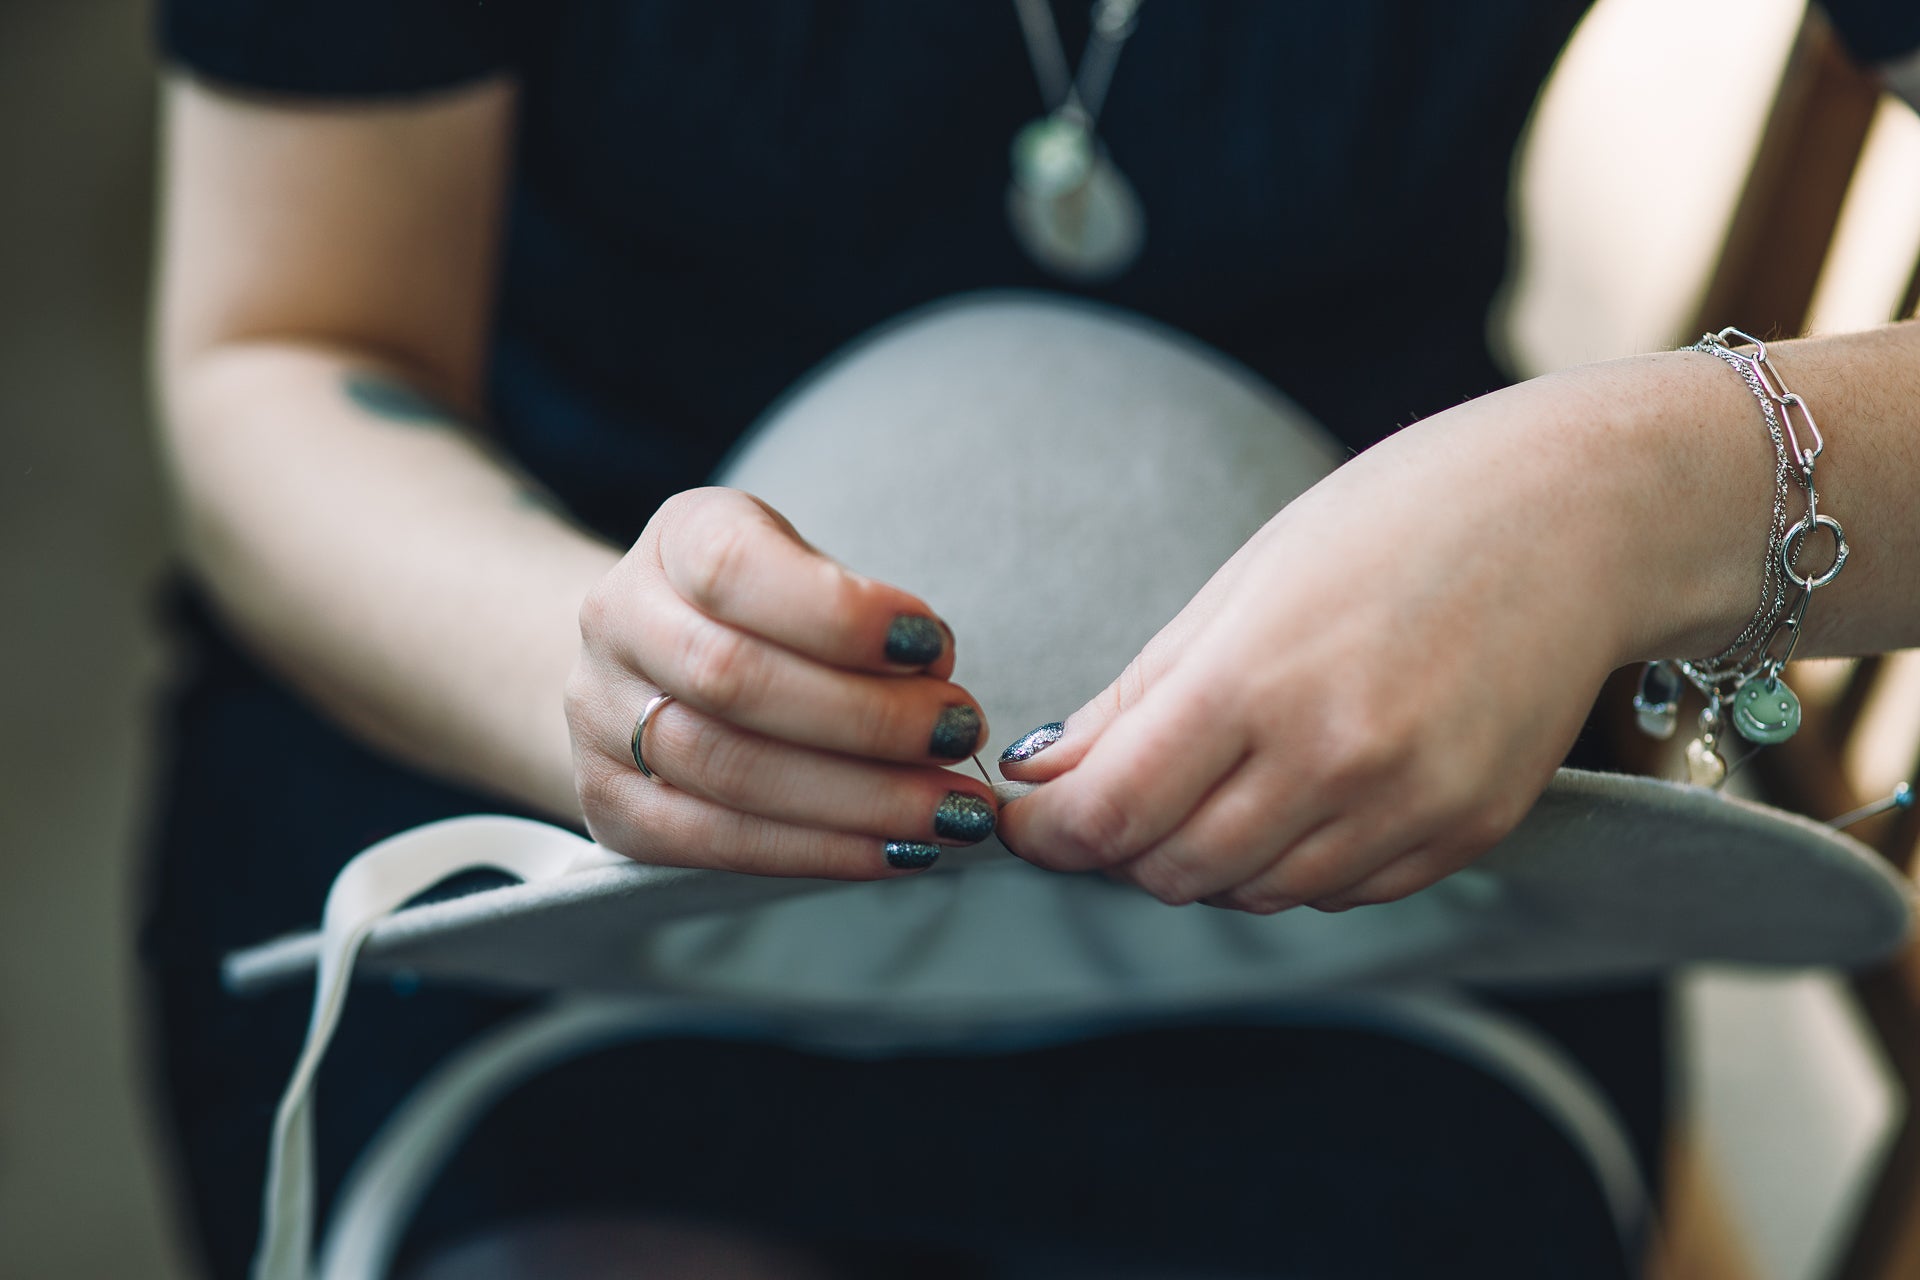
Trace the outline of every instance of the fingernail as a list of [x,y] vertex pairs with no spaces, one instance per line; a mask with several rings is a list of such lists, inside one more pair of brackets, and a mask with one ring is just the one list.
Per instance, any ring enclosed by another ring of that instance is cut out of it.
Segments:
[[970,754],[976,749],[981,727],[979,712],[970,704],[955,704],[947,707],[941,712],[930,738],[929,753],[934,757],[946,759],[960,759]]
[[937,660],[945,648],[945,633],[936,620],[923,615],[901,614],[892,619],[886,638],[885,655],[890,663],[913,666],[925,666]]
[[934,831],[940,838],[973,845],[993,834],[997,817],[994,807],[978,796],[963,792],[953,792],[946,795],[936,808],[933,824]]
[[918,870],[931,866],[940,856],[940,847],[932,844],[902,841],[890,841],[885,846],[885,858],[890,867],[900,870]]
[[1050,722],[1028,732],[1007,748],[998,759],[1001,764],[1016,763],[1026,761],[1057,742],[1064,736],[1064,722]]

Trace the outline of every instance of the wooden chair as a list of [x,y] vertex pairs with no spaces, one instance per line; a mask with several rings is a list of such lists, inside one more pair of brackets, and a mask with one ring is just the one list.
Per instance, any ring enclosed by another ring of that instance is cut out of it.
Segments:
[[[1850,61],[1819,10],[1811,9],[1802,24],[1726,242],[1686,340],[1732,322],[1765,336],[1798,334],[1807,327],[1815,290],[1838,225],[1843,202],[1882,95],[1876,78]],[[1919,654],[1862,659],[1836,671],[1832,663],[1793,682],[1807,692],[1803,729],[1794,739],[1755,757],[1754,771],[1769,800],[1799,812],[1826,819],[1886,795],[1884,789],[1868,795],[1857,767],[1862,735],[1871,726],[1884,753],[1890,712],[1906,715],[1903,778],[1920,778],[1920,684],[1897,689],[1894,675],[1914,668]],[[1859,1217],[1839,1273],[1846,1280],[1909,1280],[1920,1275],[1920,944],[1890,964],[1855,981],[1853,988],[1906,1097],[1904,1117]],[[1869,820],[1853,830],[1911,876],[1920,866],[1920,807]],[[1920,296],[1920,266],[1914,266],[1895,317],[1911,315]]]

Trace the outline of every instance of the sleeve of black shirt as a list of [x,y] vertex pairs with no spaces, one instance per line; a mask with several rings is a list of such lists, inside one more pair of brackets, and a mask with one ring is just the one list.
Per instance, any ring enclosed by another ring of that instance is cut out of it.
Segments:
[[171,64],[233,88],[311,96],[353,98],[404,96],[453,87],[511,69],[516,6],[513,0],[157,0],[156,33],[161,56]]
[[1823,5],[1844,45],[1858,62],[1870,66],[1897,61],[1920,51],[1920,0],[1826,0]]

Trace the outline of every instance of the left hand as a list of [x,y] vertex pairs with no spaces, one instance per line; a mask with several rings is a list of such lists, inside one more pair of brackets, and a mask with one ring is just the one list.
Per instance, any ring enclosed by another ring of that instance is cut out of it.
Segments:
[[1529,810],[1570,747],[1605,677],[1644,641],[1630,628],[1649,545],[1634,476],[1616,462],[1620,441],[1594,425],[1586,395],[1536,383],[1465,405],[1413,427],[1352,461],[1272,518],[1102,694],[1072,715],[1060,740],[1022,763],[1002,763],[1008,778],[1048,784],[1003,809],[1001,836],[1031,862],[1057,870],[1103,869],[1173,904],[1195,901],[1266,914],[1305,903],[1330,911],[1399,899],[1463,867],[1506,835]]

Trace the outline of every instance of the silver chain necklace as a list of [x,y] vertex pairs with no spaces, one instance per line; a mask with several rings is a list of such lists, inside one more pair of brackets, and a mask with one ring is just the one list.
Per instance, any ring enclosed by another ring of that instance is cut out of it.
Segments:
[[1119,277],[1139,257],[1145,238],[1145,214],[1136,192],[1111,160],[1094,130],[1122,46],[1133,30],[1141,0],[1095,0],[1090,37],[1077,72],[1069,75],[1065,52],[1047,0],[1013,0],[1047,114],[1022,128],[1011,143],[1012,178],[1007,195],[1008,216],[1015,238],[1036,263],[1060,277],[1082,283],[1097,283]]

